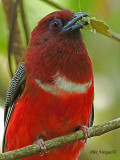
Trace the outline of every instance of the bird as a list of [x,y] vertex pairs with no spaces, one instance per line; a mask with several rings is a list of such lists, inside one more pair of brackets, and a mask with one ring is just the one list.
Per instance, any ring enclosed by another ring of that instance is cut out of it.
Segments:
[[[78,22],[84,17],[89,15],[81,12],[75,13],[69,10],[62,10],[53,12],[46,16],[38,22],[38,24],[31,33],[31,37],[29,41],[28,49],[16,71],[9,86],[6,98],[4,118],[4,124],[5,128],[3,140],[3,152],[14,150],[31,144],[40,142],[41,148],[45,149],[44,141],[80,130],[82,129],[87,139],[87,128],[93,125],[94,115],[94,107],[93,103],[94,97],[94,78],[93,74],[92,63],[82,37],[81,30],[84,26]],[[67,160],[78,160],[79,156],[84,149],[86,142],[82,141],[78,141],[59,148],[51,150],[43,156],[39,153],[38,154],[20,159],[21,160]]]

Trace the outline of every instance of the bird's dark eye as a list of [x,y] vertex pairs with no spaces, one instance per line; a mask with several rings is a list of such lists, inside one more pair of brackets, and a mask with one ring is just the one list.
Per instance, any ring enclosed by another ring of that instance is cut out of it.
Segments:
[[52,20],[49,24],[49,28],[53,30],[53,29],[57,30],[61,29],[62,25],[62,21],[59,19],[56,19]]

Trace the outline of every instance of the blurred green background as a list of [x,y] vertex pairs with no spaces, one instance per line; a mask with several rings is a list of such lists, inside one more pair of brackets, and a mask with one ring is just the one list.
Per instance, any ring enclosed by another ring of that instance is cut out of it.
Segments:
[[[95,118],[94,125],[96,125],[109,121],[118,117],[120,117],[120,42],[118,42],[113,39],[104,36],[99,34],[98,33],[94,34],[87,30],[82,30],[83,38],[86,45],[92,61],[94,73],[95,83],[95,103],[94,101],[95,108]],[[109,26],[111,30],[117,33],[120,33],[120,0],[80,0],[80,8],[79,5],[79,0],[59,0],[61,1],[54,0],[54,2],[63,6],[68,9],[70,9],[76,12],[80,11],[85,12],[94,17],[105,22]],[[86,145],[85,152],[81,155],[80,160],[97,160],[95,159],[103,160],[120,160],[120,130],[115,130],[117,131],[110,132],[104,135],[95,138],[91,138]],[[9,34],[6,21],[1,2],[0,0],[0,143],[1,145],[3,130],[3,111],[7,89],[9,85],[11,79],[8,68],[7,59],[7,48],[8,38]],[[43,1],[37,0],[29,0],[31,1],[24,0],[24,5],[28,23],[30,31],[31,32],[36,25],[37,25],[38,21],[46,15],[58,9],[49,5]],[[104,154],[105,151],[111,151],[111,154]],[[22,34],[23,42],[25,38],[23,33]],[[99,151],[98,154],[90,152]],[[18,24],[21,25],[21,23]]]

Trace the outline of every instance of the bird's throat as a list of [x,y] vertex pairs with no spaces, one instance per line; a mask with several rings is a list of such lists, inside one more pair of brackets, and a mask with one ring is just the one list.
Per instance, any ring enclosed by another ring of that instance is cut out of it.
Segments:
[[39,80],[43,83],[49,83],[53,82],[55,74],[59,73],[67,79],[73,82],[77,83],[81,83],[81,84],[89,82],[93,77],[92,66],[91,61],[88,54],[85,46],[83,42],[81,37],[76,38],[78,39],[72,39],[68,40],[66,37],[66,40],[58,39],[60,40],[55,43],[51,43],[46,46],[43,45],[36,48],[34,46],[30,47],[27,56],[26,66],[28,75],[27,77],[29,77],[33,79],[37,79]]

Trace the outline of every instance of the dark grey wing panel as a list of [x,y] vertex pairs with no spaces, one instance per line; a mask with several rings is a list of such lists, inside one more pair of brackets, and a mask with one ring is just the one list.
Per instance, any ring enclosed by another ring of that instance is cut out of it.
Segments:
[[93,126],[94,118],[94,104],[92,104],[92,108],[90,117],[89,122],[89,123],[88,127],[92,127]]
[[21,63],[18,68],[14,76],[13,77],[9,87],[8,90],[6,98],[5,108],[4,117],[4,131],[3,146],[3,151],[4,149],[5,137],[7,126],[8,126],[9,120],[14,109],[14,104],[15,106],[16,101],[22,93],[24,89],[25,83],[25,70],[24,63]]
[[4,124],[5,124],[8,111],[9,107],[13,107],[12,106],[14,102],[18,97],[21,93],[21,90],[23,86],[21,86],[25,84],[25,70],[23,62],[18,68],[14,76],[13,77],[9,87],[8,90],[6,98],[5,108],[4,117]]

